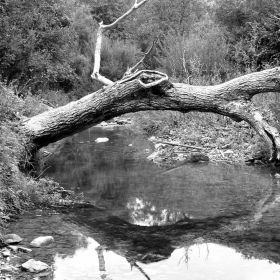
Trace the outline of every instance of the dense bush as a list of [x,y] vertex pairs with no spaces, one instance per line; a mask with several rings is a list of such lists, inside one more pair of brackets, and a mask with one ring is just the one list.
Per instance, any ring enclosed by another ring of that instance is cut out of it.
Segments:
[[274,0],[270,0],[266,1],[262,0],[238,0],[234,1],[226,0],[218,0],[215,10],[215,16],[218,24],[225,28],[225,36],[229,45],[228,60],[237,65],[242,72],[249,68],[252,68],[256,70],[261,70],[265,68],[269,65],[275,65],[279,63],[279,56],[280,52],[279,43],[280,38],[279,27],[280,21],[279,16],[280,10],[278,1]]
[[1,31],[0,48],[0,74],[5,81],[9,84],[13,81],[17,81],[19,85],[28,85],[34,92],[39,88],[49,87],[54,88],[62,88],[69,91],[72,88],[76,78],[71,63],[72,58],[71,55],[73,47],[73,38],[70,26],[70,22],[65,13],[63,2],[52,0],[44,0],[40,1],[32,0],[10,0],[1,2],[1,7],[0,27]]
[[280,59],[280,12],[278,16],[279,17],[271,16],[265,19],[260,23],[255,25],[256,40],[255,45],[256,43],[256,62],[258,69],[264,69],[268,64],[275,66],[279,65]]
[[194,83],[198,78],[200,82],[202,77],[206,78],[207,81],[217,76],[223,80],[227,78],[227,73],[232,69],[226,58],[228,53],[228,46],[222,33],[222,29],[215,25],[208,16],[205,19],[195,26],[188,36],[184,36],[176,34],[170,34],[166,36],[161,48],[162,56],[157,59],[162,69],[171,77],[177,77],[180,81],[184,81],[188,83]]

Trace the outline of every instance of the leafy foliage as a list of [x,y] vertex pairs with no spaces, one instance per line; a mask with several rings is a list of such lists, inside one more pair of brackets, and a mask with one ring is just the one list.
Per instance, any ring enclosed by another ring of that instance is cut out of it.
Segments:
[[[128,66],[132,66],[149,47],[157,36],[161,34],[153,53],[145,62],[145,68],[163,70],[176,80],[195,83],[194,79],[201,81],[200,77],[204,77],[205,83],[213,83],[220,79],[224,81],[233,76],[237,72],[244,73],[265,68],[279,63],[279,27],[280,9],[277,0],[218,0],[212,1],[194,0],[154,0],[149,2],[107,33],[103,43],[101,67],[101,73],[114,81],[120,79]],[[131,7],[134,1],[130,0],[105,1],[73,0],[21,0],[5,0],[0,3],[1,14],[0,25],[2,35],[0,39],[0,75],[5,82],[34,93],[59,92],[69,92],[70,96],[80,97],[86,93],[99,89],[101,85],[90,77],[94,62],[94,47],[98,23],[102,21],[106,24],[110,24]]]
[[227,79],[227,74],[231,67],[226,59],[228,51],[228,46],[226,43],[225,38],[221,31],[222,31],[208,16],[203,21],[197,24],[193,29],[188,36],[183,36],[179,34],[170,34],[165,37],[165,43],[163,43],[161,48],[162,56],[158,60],[160,66],[169,76],[178,78],[182,82],[193,83],[197,78],[201,83],[201,78],[204,77],[209,80],[217,76],[223,80]]
[[277,16],[280,12],[278,1],[274,0],[265,1],[263,0],[238,0],[234,1],[224,0],[218,0],[215,12],[216,18],[218,23],[225,28],[226,32],[225,33],[229,46],[228,60],[238,65],[242,71],[245,71],[248,67],[259,70],[266,68],[268,64],[273,65],[278,64],[279,50],[279,23],[280,19]]
[[21,1],[15,0],[1,2],[2,15],[0,19],[1,32],[0,49],[0,73],[2,77],[8,84],[16,80],[20,84],[28,84],[34,91],[40,87],[62,88],[69,91],[73,86],[76,77],[71,64],[71,50],[73,47],[73,39],[69,20],[65,14],[62,2],[53,0],[45,0],[41,1],[31,0],[25,0]]
[[138,55],[140,51],[135,45],[128,41],[120,40],[115,40],[107,38],[104,38],[102,53],[102,58],[101,56],[102,62],[101,71],[105,76],[114,81],[121,79],[128,67],[135,65],[137,61]]
[[[256,24],[254,30],[256,33],[256,39],[255,43],[256,47],[256,63],[259,69],[264,68],[267,64],[274,65],[279,65],[280,59],[280,17],[271,16],[263,20],[261,24]],[[280,12],[279,14],[278,16],[280,16]]]

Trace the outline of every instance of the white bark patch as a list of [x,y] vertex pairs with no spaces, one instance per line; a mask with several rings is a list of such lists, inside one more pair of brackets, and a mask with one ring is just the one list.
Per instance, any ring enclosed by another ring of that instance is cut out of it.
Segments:
[[261,122],[262,120],[263,122],[263,118],[259,112],[255,112],[254,115],[254,119]]

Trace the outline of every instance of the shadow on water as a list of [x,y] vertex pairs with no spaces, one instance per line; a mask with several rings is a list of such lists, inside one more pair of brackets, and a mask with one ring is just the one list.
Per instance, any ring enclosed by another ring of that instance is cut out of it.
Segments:
[[[54,263],[55,269],[53,279],[131,279],[185,279],[186,275],[193,279],[239,279],[278,279],[280,268],[280,207],[279,180],[275,178],[276,169],[209,164],[189,164],[165,173],[146,160],[147,154],[153,150],[151,144],[141,136],[135,134],[127,129],[117,128],[110,130],[95,128],[68,139],[60,148],[59,152],[48,161],[50,168],[44,173],[77,193],[82,193],[94,206],[84,209],[76,209],[69,213],[52,216],[28,214],[14,226],[13,230],[29,240],[41,234],[52,234],[56,241],[53,247],[47,248],[43,252],[34,250],[32,257]],[[109,141],[105,143],[95,143],[97,137],[108,137]],[[200,249],[204,259],[199,261]]]

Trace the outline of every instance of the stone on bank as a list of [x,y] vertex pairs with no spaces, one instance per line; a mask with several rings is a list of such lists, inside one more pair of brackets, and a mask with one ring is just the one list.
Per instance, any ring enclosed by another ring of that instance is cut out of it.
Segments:
[[33,260],[35,259],[31,259],[26,262],[22,264],[22,268],[30,272],[34,273],[38,273],[43,271],[49,269],[49,267],[46,263],[39,261]]
[[34,247],[38,247],[47,246],[53,243],[54,242],[54,238],[51,236],[40,236],[42,237],[35,238],[30,244],[30,246]]
[[20,243],[22,241],[22,237],[21,239],[17,234],[9,234],[2,236],[2,240],[7,244],[13,244]]

